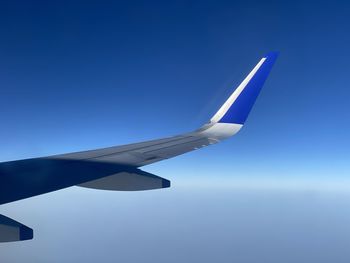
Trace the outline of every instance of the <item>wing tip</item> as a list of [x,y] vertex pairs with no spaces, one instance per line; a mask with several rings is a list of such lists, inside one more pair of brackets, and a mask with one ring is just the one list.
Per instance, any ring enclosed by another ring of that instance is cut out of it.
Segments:
[[[244,124],[266,80],[279,54],[279,51],[271,51],[264,55],[263,59],[257,65],[244,81],[247,83],[241,82],[243,83],[236,89],[232,95],[237,94],[237,96],[232,100],[230,105],[222,115],[224,115],[217,121],[223,123],[231,123]],[[237,92],[239,88],[244,83],[244,86]],[[230,96],[229,100],[232,98]]]
[[275,61],[279,55],[281,53],[278,51],[271,51],[267,53],[264,55],[265,60],[266,59]]

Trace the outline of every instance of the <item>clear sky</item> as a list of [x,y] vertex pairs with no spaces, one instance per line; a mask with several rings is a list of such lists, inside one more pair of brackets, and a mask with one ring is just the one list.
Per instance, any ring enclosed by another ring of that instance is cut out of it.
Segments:
[[343,249],[350,241],[350,232],[343,230],[350,218],[346,210],[349,204],[349,107],[350,5],[343,1],[151,1],[2,1],[0,5],[0,114],[1,118],[0,141],[0,160],[6,161],[130,143],[190,131],[206,123],[232,91],[265,53],[272,50],[280,50],[280,55],[244,128],[233,138],[217,145],[143,168],[172,181],[173,187],[167,190],[139,193],[104,192],[73,188],[0,207],[0,212],[34,228],[35,240],[18,244],[0,245],[0,256],[11,262],[23,262],[19,254],[36,262],[65,262],[81,260],[94,262],[103,255],[105,262],[113,262],[119,255],[123,262],[140,262],[144,252],[146,262],[215,262],[230,262],[234,259],[245,262],[288,262],[283,256],[288,255],[292,262],[308,262],[337,257],[338,262],[348,262],[350,258]]

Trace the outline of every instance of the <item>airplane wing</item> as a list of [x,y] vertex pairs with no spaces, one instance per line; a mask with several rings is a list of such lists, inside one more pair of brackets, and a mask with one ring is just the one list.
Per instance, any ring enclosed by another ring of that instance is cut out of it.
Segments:
[[0,204],[7,203],[76,185],[83,187],[96,189],[130,191],[156,189],[170,187],[170,181],[138,169],[143,166],[166,159],[216,143],[235,134],[242,128],[263,85],[268,76],[277,57],[277,52],[271,52],[263,57],[207,124],[195,131],[167,138],[126,145],[46,157],[13,161],[0,163]]
[[166,159],[216,143],[237,133],[241,128],[245,122],[252,107],[277,57],[277,52],[272,52],[263,57],[259,62],[212,118],[208,124],[195,131],[167,138],[138,143],[95,150],[72,153],[48,157],[50,158],[74,160],[87,160],[99,162],[114,163],[139,167]]

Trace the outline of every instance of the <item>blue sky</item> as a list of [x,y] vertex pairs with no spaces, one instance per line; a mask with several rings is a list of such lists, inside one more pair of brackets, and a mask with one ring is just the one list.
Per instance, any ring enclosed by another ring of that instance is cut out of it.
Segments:
[[[315,170],[325,176],[331,171],[342,176],[347,165],[348,129],[347,99],[348,95],[347,61],[349,38],[346,33],[348,28],[347,5],[318,3],[317,8],[311,3],[279,3],[243,2],[234,4],[223,2],[177,2],[171,3],[96,3],[62,2],[54,4],[36,2],[3,4],[0,29],[4,40],[0,42],[1,62],[1,115],[5,128],[1,130],[2,145],[0,155],[2,160],[25,158],[131,142],[171,135],[196,128],[206,122],[261,57],[270,50],[280,50],[280,57],[244,129],[237,137],[217,147],[184,156],[185,165],[197,166],[207,158],[229,171],[233,166],[240,172],[245,164],[253,164],[261,173],[282,175],[280,170],[272,171],[269,167],[309,173]],[[170,160],[168,165],[175,165],[181,160]]]
[[[69,230],[87,227],[76,222],[95,213],[107,213],[107,198],[126,202],[123,214],[130,212],[127,208],[140,198],[166,199],[179,214],[167,214],[166,219],[181,217],[181,207],[185,202],[177,201],[176,193],[191,195],[192,191],[199,191],[204,200],[208,199],[208,192],[231,192],[227,198],[218,198],[228,207],[238,207],[234,190],[245,191],[238,200],[259,200],[267,194],[272,223],[279,215],[279,207],[285,205],[293,212],[293,206],[301,205],[300,215],[313,206],[303,206],[310,193],[318,192],[315,206],[322,210],[324,197],[319,192],[326,192],[336,207],[343,207],[345,199],[330,197],[329,193],[347,192],[349,150],[349,78],[348,74],[350,6],[347,2],[297,1],[139,1],[61,1],[57,2],[33,1],[9,1],[0,4],[0,85],[0,115],[2,121],[0,159],[5,161],[129,143],[171,135],[195,129],[207,122],[232,91],[265,53],[272,50],[280,50],[280,55],[245,126],[237,136],[220,144],[143,168],[171,180],[175,187],[148,195],[96,192],[74,188],[5,206],[3,213],[33,227],[39,233],[45,226],[44,218],[53,225],[55,204]],[[11,245],[0,252],[11,262],[15,262],[17,246],[24,246],[23,251],[33,251],[42,245],[39,234],[31,245]],[[304,199],[287,196],[285,201],[271,201],[276,189],[283,196],[284,191],[301,192]],[[68,213],[76,206],[85,206],[91,213]],[[340,213],[339,218],[330,218],[331,222],[348,219],[349,215]],[[216,211],[214,206],[209,206],[208,211],[224,213],[225,205]],[[49,230],[41,237],[41,241],[50,242]],[[291,222],[282,220],[281,229],[290,227]],[[319,214],[310,214],[310,221],[317,222]],[[70,237],[60,236],[56,242],[60,244]],[[214,234],[213,240],[220,244],[220,234]],[[229,259],[230,253],[213,249]],[[173,236],[158,231],[158,238]],[[208,226],[221,223],[217,220],[207,221]],[[96,225],[100,218],[93,217],[90,225]],[[193,234],[200,241],[199,230],[195,228]],[[59,249],[52,253],[59,263]],[[199,221],[194,212],[189,221]],[[319,230],[311,228],[310,239]],[[111,238],[113,232],[100,234]],[[88,196],[92,206],[83,200]],[[99,234],[95,233],[96,240],[102,240]],[[241,262],[260,262],[248,259]],[[154,245],[163,242],[155,239]],[[249,195],[254,190],[260,194]],[[234,229],[228,228],[226,236]],[[188,241],[191,248],[196,243]],[[227,217],[235,217],[232,211]],[[342,234],[336,228],[334,233]]]

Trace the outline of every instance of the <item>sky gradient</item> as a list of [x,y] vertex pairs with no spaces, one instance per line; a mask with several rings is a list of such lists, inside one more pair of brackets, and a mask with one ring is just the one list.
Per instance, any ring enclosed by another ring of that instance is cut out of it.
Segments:
[[129,143],[173,135],[195,129],[205,124],[264,54],[272,50],[280,51],[280,55],[244,127],[239,134],[223,143],[145,167],[147,171],[171,180],[174,187],[166,190],[138,193],[107,192],[73,188],[2,206],[0,212],[33,228],[35,240],[18,244],[0,244],[0,257],[9,262],[23,262],[23,258],[39,262],[94,262],[103,255],[105,263],[119,258],[124,262],[210,262],[222,262],[290,262],[328,262],[336,257],[337,262],[349,262],[350,256],[343,250],[350,240],[346,225],[350,218],[347,208],[349,204],[349,105],[350,87],[348,59],[350,55],[350,5],[344,2],[298,1],[134,1],[127,2],[115,1],[9,1],[0,3],[0,112],[2,127],[0,131],[0,160],[4,161],[43,156]]

